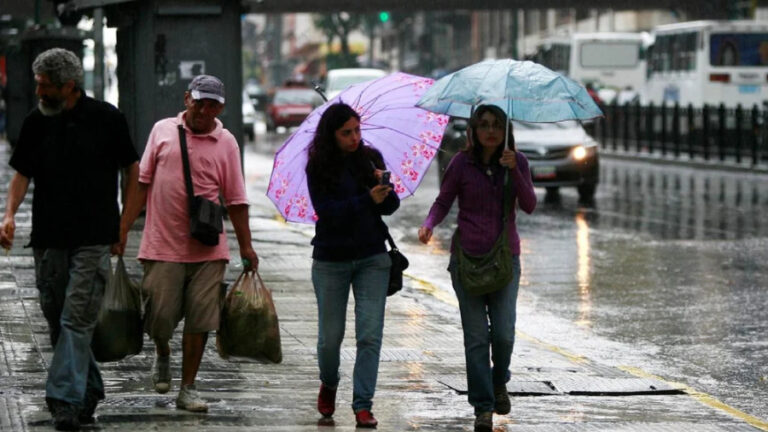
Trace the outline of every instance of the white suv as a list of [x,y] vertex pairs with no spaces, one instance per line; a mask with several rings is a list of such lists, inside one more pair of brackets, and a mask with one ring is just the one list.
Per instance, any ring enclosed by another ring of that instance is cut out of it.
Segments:
[[329,100],[336,96],[341,91],[351,85],[380,78],[387,75],[386,71],[380,69],[364,68],[347,68],[345,69],[333,69],[328,71],[326,80],[325,91],[326,95]]

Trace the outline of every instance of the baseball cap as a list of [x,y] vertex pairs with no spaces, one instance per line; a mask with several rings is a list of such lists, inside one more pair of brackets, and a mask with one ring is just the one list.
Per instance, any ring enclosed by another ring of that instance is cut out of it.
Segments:
[[224,84],[216,77],[209,75],[198,75],[193,78],[188,87],[188,89],[193,99],[197,100],[202,99],[212,99],[224,104],[225,102],[225,95]]

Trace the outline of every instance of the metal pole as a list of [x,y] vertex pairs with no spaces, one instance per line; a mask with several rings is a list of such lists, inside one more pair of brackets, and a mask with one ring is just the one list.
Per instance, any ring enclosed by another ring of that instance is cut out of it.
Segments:
[[737,163],[741,163],[742,159],[741,153],[743,136],[742,137],[743,129],[743,108],[740,102],[737,106],[735,113],[736,118],[735,119],[736,136],[735,143],[735,157]]
[[93,72],[94,76],[93,86],[94,98],[98,100],[104,100],[104,42],[103,38],[104,18],[103,8],[96,8],[93,13],[94,25],[93,29],[94,45],[94,68]]
[[34,21],[36,25],[40,25],[40,6],[41,0],[35,0],[34,13]]

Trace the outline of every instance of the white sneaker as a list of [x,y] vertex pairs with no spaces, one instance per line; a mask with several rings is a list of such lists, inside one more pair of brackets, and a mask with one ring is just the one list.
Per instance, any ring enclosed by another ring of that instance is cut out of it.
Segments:
[[167,393],[170,389],[171,382],[170,363],[170,356],[156,356],[153,364],[152,371],[153,369],[152,381],[156,392],[162,394]]
[[176,408],[194,412],[208,412],[208,406],[204,400],[200,396],[194,384],[183,386],[182,387],[176,400]]

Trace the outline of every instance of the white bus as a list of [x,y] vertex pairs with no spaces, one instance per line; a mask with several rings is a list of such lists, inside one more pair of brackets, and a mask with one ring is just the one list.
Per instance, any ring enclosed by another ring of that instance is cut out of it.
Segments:
[[608,103],[619,91],[628,89],[637,93],[644,87],[646,71],[645,50],[651,39],[647,33],[633,33],[601,32],[599,33],[578,33],[565,37],[544,39],[538,46],[535,60],[540,63],[575,80],[584,85],[591,84],[601,95]]
[[654,42],[649,51],[648,74],[642,102],[672,105],[678,102],[682,107],[691,104],[695,106],[723,104],[728,107],[734,107],[739,103],[746,108],[768,101],[768,23],[755,21],[696,21],[656,27],[653,32]]

